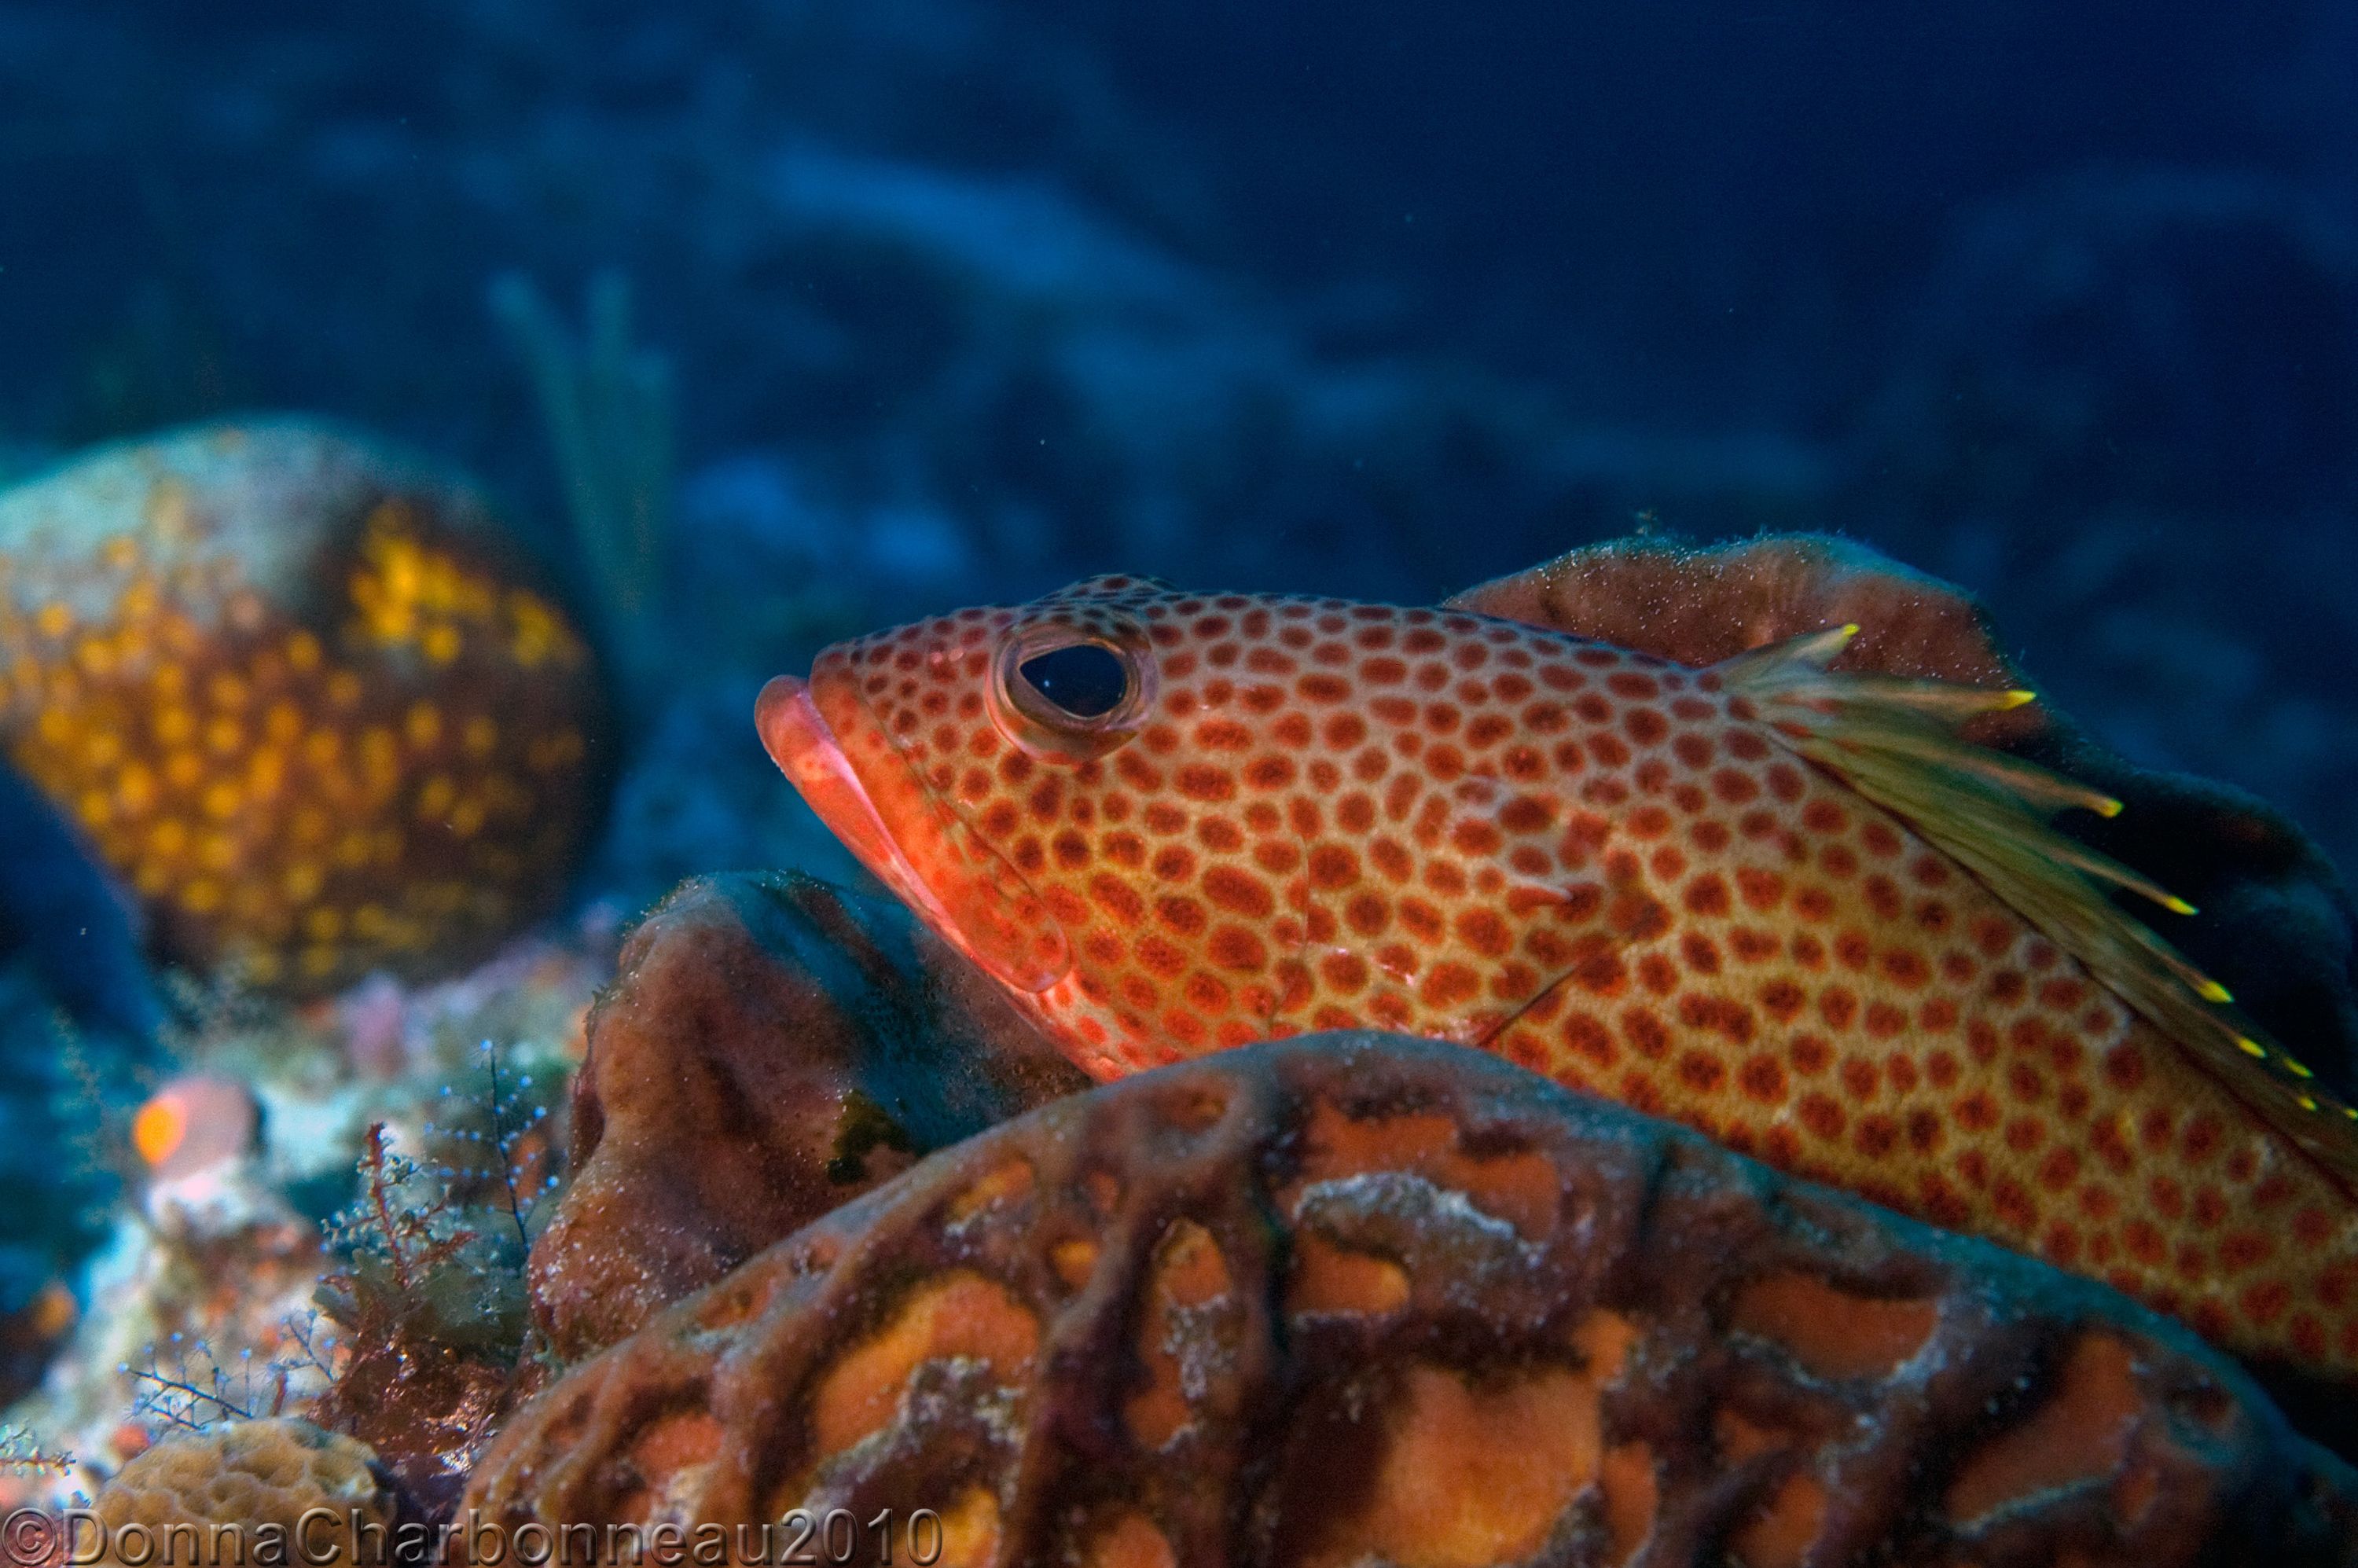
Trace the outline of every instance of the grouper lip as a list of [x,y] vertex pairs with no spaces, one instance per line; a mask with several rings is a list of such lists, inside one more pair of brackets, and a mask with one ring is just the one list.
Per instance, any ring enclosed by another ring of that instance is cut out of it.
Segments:
[[[756,725],[767,752],[820,819],[880,881],[920,915],[933,930],[1007,986],[1034,994],[1055,984],[1070,968],[1070,955],[1058,930],[1055,957],[1025,951],[1011,942],[991,942],[973,919],[961,920],[908,858],[840,740],[820,709],[808,679],[784,674],[769,680],[756,698]],[[936,830],[964,838],[954,819],[935,824]],[[927,808],[937,816],[944,808],[928,798]],[[995,869],[1011,878],[1014,873],[1001,862]],[[1036,898],[1024,884],[1026,903]]]
[[778,766],[827,827],[897,896],[925,915],[936,931],[955,931],[946,909],[912,866],[885,825],[847,755],[815,703],[806,679],[782,674],[767,682],[756,699],[756,723],[763,743]]

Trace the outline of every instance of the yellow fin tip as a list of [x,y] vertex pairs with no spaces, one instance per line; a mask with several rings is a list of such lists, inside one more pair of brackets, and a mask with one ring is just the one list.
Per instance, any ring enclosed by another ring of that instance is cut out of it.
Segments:
[[2197,907],[2177,895],[2169,895],[2162,901],[2164,907],[2176,914],[2190,916],[2198,913]]
[[2312,1078],[2314,1075],[2313,1071],[2299,1061],[2288,1056],[2281,1058],[2285,1066],[2297,1076],[2305,1079]]
[[2002,693],[2007,708],[2017,708],[2037,700],[2036,691],[2021,688],[2014,688]]
[[2236,1045],[2247,1054],[2255,1058],[2265,1059],[2267,1054],[2266,1049],[2257,1042],[2248,1037],[2236,1036]]

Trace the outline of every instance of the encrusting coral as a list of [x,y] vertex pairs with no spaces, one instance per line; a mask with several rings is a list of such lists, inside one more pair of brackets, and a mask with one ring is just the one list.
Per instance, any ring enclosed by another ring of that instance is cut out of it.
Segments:
[[455,968],[511,932],[555,896],[602,802],[609,704],[592,652],[566,612],[503,541],[481,503],[464,485],[330,426],[285,421],[201,427],[102,449],[0,496],[0,731],[10,760],[68,815],[144,903],[166,955],[283,991],[317,994],[383,967],[413,977]]
[[650,914],[622,951],[615,982],[590,1019],[588,1060],[574,1080],[572,1178],[531,1255],[534,1306],[554,1350],[576,1357],[625,1336],[656,1311],[934,1151],[1087,1083],[898,904],[835,889],[803,875],[739,875],[693,880]]
[[233,1079],[201,1074],[184,1074],[167,1083],[141,1107],[132,1121],[131,1139],[135,1151],[155,1180],[171,1181],[222,1164],[245,1152],[254,1135],[257,1113],[251,1089]]
[[1869,1560],[1953,1563],[2358,1563],[2358,1476],[2292,1433],[2229,1359],[2122,1296],[1986,1244],[1931,1231],[1836,1192],[1790,1181],[1670,1125],[1573,1095],[1482,1053],[1394,1037],[1330,1034],[1243,1049],[1072,1096],[929,1159],[773,1248],[568,1375],[509,1423],[478,1468],[466,1498],[491,1520],[676,1525],[683,1540],[750,1552],[796,1521],[942,1563],[1738,1563],[1755,1568]]
[[[396,1498],[366,1446],[298,1419],[279,1418],[236,1422],[169,1438],[130,1460],[92,1505],[104,1548],[97,1557],[74,1559],[108,1564],[163,1562],[211,1566],[272,1560],[258,1531],[268,1526],[282,1533],[277,1561],[381,1562],[396,1510]],[[214,1528],[231,1526],[241,1533],[216,1536]]]

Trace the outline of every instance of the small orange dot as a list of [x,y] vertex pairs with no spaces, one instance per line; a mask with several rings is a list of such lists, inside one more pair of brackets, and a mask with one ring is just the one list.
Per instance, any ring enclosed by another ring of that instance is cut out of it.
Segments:
[[72,1326],[78,1316],[78,1311],[72,1292],[62,1284],[53,1281],[43,1288],[33,1304],[31,1325],[36,1334],[46,1339],[52,1339],[61,1336]]

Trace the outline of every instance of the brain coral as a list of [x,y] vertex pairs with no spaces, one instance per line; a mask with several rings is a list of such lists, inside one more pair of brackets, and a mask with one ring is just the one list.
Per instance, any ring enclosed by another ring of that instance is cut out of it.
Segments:
[[415,976],[460,962],[509,932],[557,888],[600,803],[606,700],[592,654],[566,614],[504,545],[480,501],[460,484],[329,426],[278,422],[205,427],[101,449],[0,496],[0,735],[14,763],[71,817],[145,904],[164,954],[289,992],[320,991],[380,966]]
[[2080,1564],[2358,1563],[2358,1476],[2290,1433],[2231,1361],[2123,1297],[1995,1248],[1928,1230],[1841,1195],[1785,1179],[1670,1125],[1572,1095],[1484,1054],[1376,1035],[1324,1035],[1226,1054],[1071,1096],[933,1157],[774,1247],[564,1378],[509,1425],[478,1467],[468,1499],[505,1522],[721,1526],[733,1551],[760,1550],[730,1528],[806,1512],[831,1550],[902,1551],[946,1563],[1394,1564]]
[[[257,1546],[250,1532],[261,1525],[276,1524],[309,1553],[306,1561],[352,1563],[367,1560],[365,1549],[387,1539],[366,1529],[389,1530],[394,1523],[395,1498],[374,1471],[373,1455],[365,1446],[298,1420],[289,1418],[239,1422],[204,1433],[170,1438],[133,1458],[100,1493],[92,1509],[114,1549],[94,1559],[101,1563],[170,1561],[200,1564],[242,1563]],[[210,1526],[238,1525],[249,1532],[239,1552],[226,1535],[214,1555]],[[309,1509],[327,1509],[330,1518],[302,1526],[303,1515]],[[357,1519],[366,1538],[356,1544],[352,1526]],[[135,1523],[146,1530],[145,1548],[139,1531],[124,1532]]]

